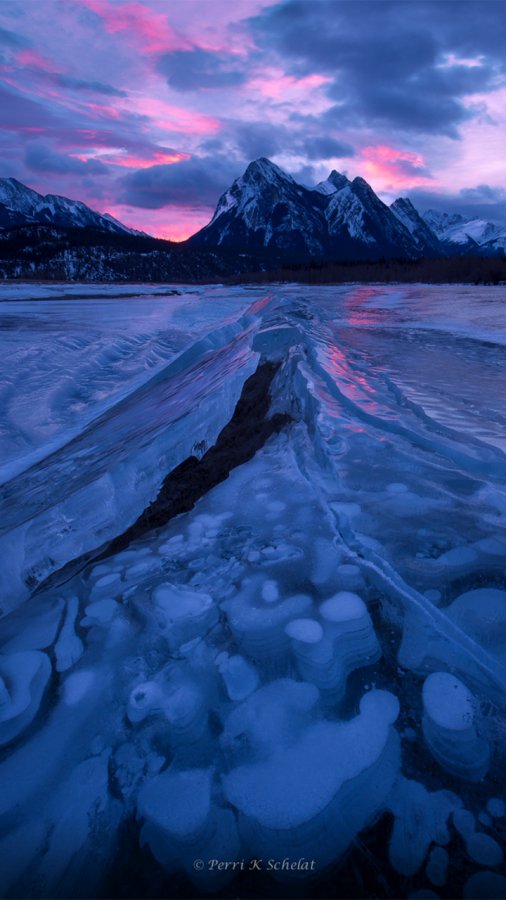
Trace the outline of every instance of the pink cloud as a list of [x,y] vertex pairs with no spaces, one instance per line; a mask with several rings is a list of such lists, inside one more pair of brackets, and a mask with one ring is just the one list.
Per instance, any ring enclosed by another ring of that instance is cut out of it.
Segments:
[[31,49],[22,49],[16,53],[16,62],[22,66],[47,72],[54,72],[54,64],[45,58],[42,54],[35,50]]
[[84,5],[103,19],[105,29],[111,34],[123,33],[129,42],[140,44],[143,50],[150,53],[182,49],[188,49],[191,45],[170,26],[167,14],[156,12],[147,6],[134,2],[113,3],[109,0],[80,0]]
[[128,100],[128,111],[151,119],[151,124],[163,131],[174,131],[188,135],[212,134],[219,130],[220,126],[219,120],[211,116],[173,105],[155,97],[137,96],[131,95]]
[[378,145],[364,147],[361,152],[364,160],[363,172],[365,176],[376,190],[396,190],[400,188],[409,189],[420,185],[427,186],[427,182],[434,182],[434,178],[426,168],[423,158],[420,154],[408,151],[401,151],[387,145]]
[[331,78],[317,74],[312,74],[299,79],[293,76],[287,75],[274,69],[273,71],[259,77],[255,78],[249,82],[249,87],[255,88],[265,97],[271,99],[284,101],[291,100],[304,96],[332,80]]
[[190,158],[190,154],[177,151],[167,152],[159,150],[146,156],[141,156],[126,152],[112,153],[99,153],[95,152],[81,153],[71,153],[70,156],[85,162],[91,159],[97,159],[105,163],[122,167],[139,169],[148,168],[154,165],[169,165],[176,164],[182,161]]

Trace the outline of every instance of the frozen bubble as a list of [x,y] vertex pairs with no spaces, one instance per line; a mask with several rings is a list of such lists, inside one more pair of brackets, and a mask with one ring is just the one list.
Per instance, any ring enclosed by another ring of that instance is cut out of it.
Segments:
[[149,559],[136,563],[128,568],[125,574],[127,580],[148,574],[159,564],[154,555],[150,555]]
[[290,621],[285,628],[287,635],[294,640],[307,644],[313,644],[319,642],[323,637],[323,629],[319,622],[315,620],[307,618],[301,618]]
[[490,798],[487,803],[487,809],[490,815],[494,818],[503,818],[506,813],[506,805],[502,799],[498,798]]
[[474,815],[469,810],[463,809],[459,809],[453,812],[453,821],[456,829],[465,840],[474,834],[476,825]]
[[211,774],[209,770],[192,769],[187,771],[174,771],[170,769],[159,775],[149,779],[139,792],[138,807],[139,814],[146,820],[143,830],[143,836],[150,842],[150,830],[146,825],[154,827],[167,836],[182,841],[189,841],[196,838],[205,826],[211,810]]
[[426,680],[423,689],[424,714],[422,724],[424,738],[434,758],[447,770],[467,780],[478,781],[486,774],[490,761],[490,750],[487,742],[479,737],[474,726],[474,698],[465,685],[453,675],[445,672],[432,673]]
[[[226,774],[223,780],[227,798],[260,827],[282,832],[282,845],[286,846],[289,829],[300,847],[301,836],[308,834],[309,823],[327,809],[342,786],[366,772],[386,753],[385,765],[397,766],[397,752],[392,750],[389,740],[393,709],[397,701],[385,692],[371,692],[360,705],[360,714],[350,721],[340,722],[321,721],[303,726],[298,735],[293,728],[286,734],[282,753],[277,735],[279,714],[283,707],[281,697],[271,711],[272,721],[271,745],[262,744],[262,751],[252,763],[241,765]],[[371,784],[362,778],[353,797],[346,788],[342,802],[333,808],[336,820],[334,834],[330,828],[330,841],[334,848],[336,838],[346,842],[354,837],[353,821],[357,818],[362,824],[370,814]],[[260,722],[250,723],[261,735],[265,732]],[[343,829],[341,834],[335,834],[337,828]],[[376,779],[381,786],[381,775]],[[387,790],[387,778],[383,788]]]
[[327,583],[332,583],[336,580],[337,567],[341,558],[341,554],[330,540],[320,537],[316,537],[312,542],[312,563],[310,576],[310,580],[317,586],[323,586]]
[[351,592],[343,591],[336,594],[322,603],[319,609],[322,618],[330,622],[344,622],[363,617],[367,612],[366,607],[363,601],[357,594]]
[[396,871],[405,876],[412,876],[421,868],[431,843],[447,844],[451,838],[446,824],[450,814],[460,807],[461,801],[456,795],[446,790],[430,792],[419,782],[405,779],[402,775],[397,781],[391,794],[388,799],[388,805],[395,818],[389,849],[390,862]]
[[87,694],[94,683],[96,678],[96,674],[90,670],[81,670],[81,671],[70,674],[65,681],[62,688],[63,694],[63,701],[66,705],[71,706],[78,704]]
[[447,729],[458,731],[468,729],[473,722],[474,716],[472,695],[463,683],[453,675],[445,672],[437,672],[428,676],[423,687],[423,700],[425,711],[436,724]]
[[153,597],[159,615],[158,620],[159,626],[166,636],[170,646],[174,648],[206,633],[210,626],[217,621],[217,612],[210,594],[197,592],[168,583],[163,583],[154,590]]
[[116,572],[101,576],[97,580],[94,585],[94,589],[103,589],[112,585],[120,582],[120,575]]
[[152,681],[139,684],[131,691],[127,708],[127,713],[129,720],[133,723],[137,723],[143,721],[150,713],[163,709],[164,700],[164,696],[160,686],[156,683]]
[[440,555],[437,560],[437,564],[451,569],[455,568],[468,567],[477,563],[479,558],[477,552],[470,546],[460,546],[452,549]]
[[264,756],[291,744],[309,720],[319,697],[319,690],[313,685],[291,679],[280,679],[262,686],[231,712],[226,721],[221,740],[224,747],[230,752],[238,750],[242,753],[244,749],[249,749],[255,755]]
[[272,603],[276,602],[279,598],[279,590],[277,582],[273,580],[266,580],[262,586],[261,591],[261,595],[263,600],[268,603]]
[[481,865],[488,866],[494,866],[502,864],[503,859],[503,853],[501,848],[497,842],[487,834],[480,832],[476,832],[466,840],[466,848],[471,859]]
[[448,617],[460,625],[465,631],[485,646],[490,652],[495,653],[505,659],[506,633],[506,591],[494,588],[481,588],[466,592],[457,597],[447,610]]
[[388,484],[386,489],[389,493],[394,494],[399,494],[404,493],[408,491],[408,486],[403,483],[395,482]]
[[389,724],[395,722],[398,717],[400,709],[399,701],[397,697],[389,691],[381,690],[371,690],[362,697],[360,704],[360,710],[363,715],[375,715],[381,718]]
[[446,883],[449,858],[448,852],[443,847],[434,847],[431,851],[426,869],[427,876],[432,883],[437,886],[442,886]]
[[222,653],[216,660],[219,670],[222,676],[230,699],[234,701],[239,701],[243,700],[256,690],[259,682],[258,674],[255,668],[245,659],[239,655],[230,656],[226,653]]
[[85,626],[102,625],[109,623],[112,619],[118,607],[116,601],[110,597],[94,602],[85,607],[85,611],[86,615],[81,624]]

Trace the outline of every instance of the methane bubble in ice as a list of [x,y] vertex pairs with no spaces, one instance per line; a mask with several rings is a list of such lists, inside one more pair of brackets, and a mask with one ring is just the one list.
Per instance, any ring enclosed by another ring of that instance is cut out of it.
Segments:
[[359,830],[375,817],[391,787],[399,767],[399,744],[392,726],[399,712],[398,700],[386,691],[372,691],[362,697],[359,714],[349,721],[341,722],[323,720],[313,721],[309,711],[318,697],[301,691],[304,686],[288,681],[281,681],[269,687],[276,692],[271,698],[271,712],[265,717],[265,703],[258,707],[259,719],[250,706],[255,694],[247,702],[248,706],[235,710],[225,728],[224,738],[227,745],[233,736],[247,735],[246,740],[236,744],[238,764],[222,777],[226,799],[239,811],[239,830],[250,854],[283,858],[292,855],[318,858],[320,865],[325,865],[346,849]]
[[207,593],[199,593],[167,583],[158,586],[153,593],[153,599],[157,615],[158,625],[165,636],[170,649],[175,649],[193,638],[202,636],[217,620],[217,613],[212,599]]
[[471,781],[479,781],[486,773],[489,767],[490,753],[487,742],[478,736],[475,726],[475,702],[473,696],[464,684],[454,676],[445,672],[436,672],[428,676],[423,687],[423,731],[426,742],[432,754],[442,766],[454,774]]

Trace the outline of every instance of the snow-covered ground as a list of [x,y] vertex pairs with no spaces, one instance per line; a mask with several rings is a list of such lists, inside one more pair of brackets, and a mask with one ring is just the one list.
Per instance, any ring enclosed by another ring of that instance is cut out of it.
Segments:
[[[1,477],[0,762],[0,896],[40,897],[252,895],[252,882],[259,896],[403,896],[504,897],[506,620],[506,294],[503,288],[396,286],[182,288],[112,288],[0,286]],[[280,365],[271,386],[271,411],[291,416],[291,423],[186,512],[113,554],[106,549],[154,500],[166,475],[191,455],[202,457],[231,418],[245,382],[265,359]]]

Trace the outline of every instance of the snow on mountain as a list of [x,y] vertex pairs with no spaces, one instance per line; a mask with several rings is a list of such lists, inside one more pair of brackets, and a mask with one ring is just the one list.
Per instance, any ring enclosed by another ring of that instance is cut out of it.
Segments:
[[475,247],[479,246],[492,245],[496,240],[500,241],[505,232],[505,228],[481,218],[467,219],[460,214],[439,213],[433,210],[429,210],[424,213],[422,218],[442,242],[464,246]]
[[246,170],[221,197],[210,223],[190,239],[190,244],[222,247],[233,250],[262,250],[274,257],[294,261],[305,259],[376,258],[384,256],[417,257],[419,251],[409,232],[362,178],[355,178],[352,183],[342,174],[332,171],[327,180],[310,189],[296,183],[293,178],[267,159],[262,158],[250,164]]
[[0,179],[0,229],[16,225],[39,224],[49,224],[62,227],[84,228],[91,227],[118,233],[135,233],[110,216],[97,213],[81,202],[54,194],[42,195],[13,178]]
[[320,193],[327,196],[332,194],[346,186],[349,182],[345,175],[339,173],[334,170],[333,169],[329,176],[326,180],[319,183],[314,189]]
[[22,184],[14,178],[2,178],[0,181],[0,203],[5,206],[10,210],[29,217],[33,217],[34,211],[43,197],[35,191]]
[[[351,183],[346,180],[346,184],[331,195],[325,210],[325,216],[332,245],[338,253],[341,246],[344,250],[347,241],[353,243],[354,255],[415,257],[418,252],[409,232],[384,203],[379,199],[370,186],[363,178],[357,177]],[[347,254],[351,250],[346,248]]]
[[267,159],[261,158],[249,164],[246,170],[221,197],[211,222],[189,240],[191,244],[203,246],[217,246],[235,250],[244,248],[275,253],[289,254],[293,258],[298,255],[322,258],[326,255],[327,236],[322,221],[323,198],[318,194],[296,183],[293,178]]
[[443,213],[430,209],[422,214],[422,218],[435,234],[438,238],[442,239],[447,231],[454,226],[463,224],[466,220],[462,215],[455,213],[456,214]]
[[506,253],[506,227],[504,227],[498,231],[493,238],[483,242],[480,246],[484,249],[493,254],[501,253]]
[[405,198],[400,198],[390,205],[390,210],[409,232],[419,251],[426,255],[437,253],[440,247],[439,239],[436,234],[429,226],[420,215],[409,199]]
[[107,220],[120,229],[126,233],[131,234],[137,236],[148,236],[146,232],[131,228],[126,226],[113,216],[108,213],[104,213],[101,217]]

